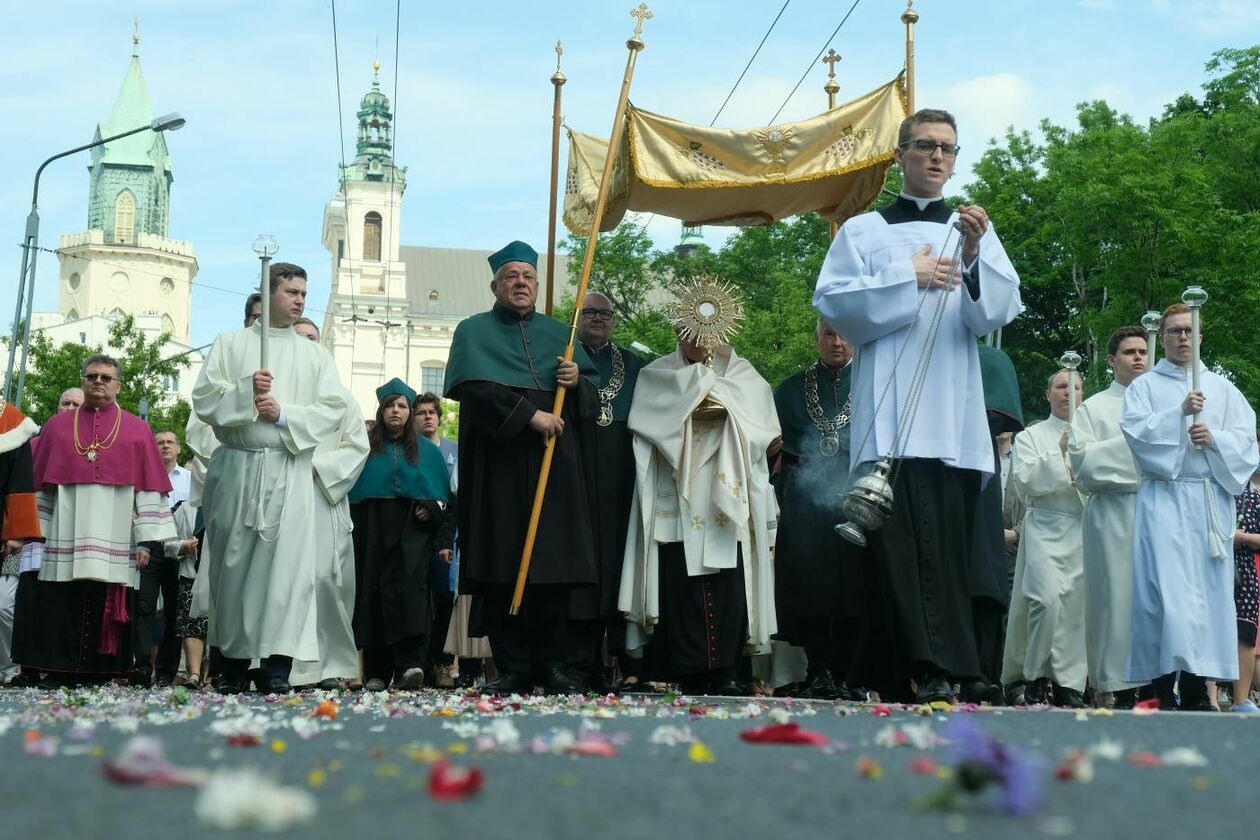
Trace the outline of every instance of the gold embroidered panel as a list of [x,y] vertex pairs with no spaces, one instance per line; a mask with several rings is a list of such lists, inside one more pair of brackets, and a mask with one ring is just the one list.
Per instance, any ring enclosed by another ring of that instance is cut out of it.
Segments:
[[[734,130],[692,125],[630,106],[614,170],[609,200],[600,229],[614,229],[628,211],[649,212],[680,219],[691,225],[763,225],[812,210],[839,222],[865,209],[878,196],[896,144],[898,127],[906,115],[904,78],[899,76],[890,83],[806,121],[744,130]],[[568,229],[582,236],[589,231],[608,145],[607,140],[571,130],[563,218]]]

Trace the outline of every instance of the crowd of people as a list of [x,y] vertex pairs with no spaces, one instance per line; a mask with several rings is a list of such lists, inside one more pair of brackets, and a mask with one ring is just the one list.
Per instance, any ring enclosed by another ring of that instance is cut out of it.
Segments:
[[[618,306],[607,293],[586,294],[573,348],[565,325],[536,310],[538,253],[519,240],[490,256],[490,308],[456,327],[442,396],[393,378],[376,389],[376,415],[366,422],[305,312],[306,272],[288,262],[271,266],[267,324],[257,294],[246,303],[244,329],[219,335],[194,386],[185,465],[175,429],[156,430],[117,405],[122,365],[94,354],[42,430],[11,405],[0,416],[0,488],[4,493],[4,563],[0,570],[0,666],[9,685],[48,688],[113,681],[274,693],[301,687],[412,691],[428,686],[503,694],[678,690],[695,695],[775,694],[815,699],[1130,707],[1144,699],[1168,708],[1253,712],[1260,505],[1255,413],[1227,378],[1197,364],[1188,306],[1169,305],[1160,324],[1163,359],[1153,367],[1142,327],[1117,329],[1105,348],[1111,386],[1083,401],[1080,376],[1047,370],[1047,418],[1025,426],[1014,366],[1001,351],[978,342],[1021,312],[1019,277],[981,206],[949,207],[941,196],[958,154],[956,121],[946,111],[921,110],[902,123],[896,155],[904,190],[890,206],[845,221],[829,249],[815,289],[817,362],[773,387],[726,342],[705,342],[680,322],[675,349],[649,361],[612,341]],[[891,491],[882,525],[847,526],[846,492],[870,494],[883,480]],[[444,399],[458,402],[458,444],[440,435]]]

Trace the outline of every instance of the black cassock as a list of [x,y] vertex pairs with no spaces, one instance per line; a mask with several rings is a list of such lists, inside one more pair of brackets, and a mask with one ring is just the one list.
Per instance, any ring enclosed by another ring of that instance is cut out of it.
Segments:
[[567,426],[556,444],[520,616],[509,620],[507,613],[521,558],[544,451],[544,438],[528,425],[535,411],[552,411],[555,392],[512,387],[489,381],[466,381],[458,387],[460,436],[458,529],[460,544],[460,591],[474,594],[470,623],[470,636],[489,635],[499,669],[521,672],[546,663],[563,663],[566,653],[569,588],[596,583],[595,530],[592,520],[591,495],[581,457],[581,436],[599,408],[595,387],[583,376],[578,387],[569,392],[562,414]]
[[[598,581],[595,586],[574,589],[570,603],[570,618],[576,621],[600,621],[601,630],[606,625],[610,651],[624,650],[625,624],[617,605],[636,470],[632,440],[626,421],[638,372],[645,363],[631,352],[618,348],[624,364],[624,381],[612,404],[612,421],[606,426],[591,424],[582,430],[583,459],[591,491],[591,512],[594,520]],[[612,376],[612,344],[597,350],[586,349],[599,371],[599,387],[607,386]]]

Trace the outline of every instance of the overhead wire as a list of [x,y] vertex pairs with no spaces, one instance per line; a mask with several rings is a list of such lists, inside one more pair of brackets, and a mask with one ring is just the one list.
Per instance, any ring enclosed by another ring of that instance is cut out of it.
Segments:
[[[391,161],[397,161],[398,82],[399,76],[401,0],[396,0],[394,74],[393,95],[391,101],[392,113],[390,137],[391,149]],[[393,243],[394,207],[396,202],[397,166],[394,162],[389,173],[390,188],[389,193],[388,224],[382,232],[381,257],[392,256],[392,247],[388,253],[385,251],[386,243]],[[386,333],[387,339],[390,328],[405,325],[392,322],[392,294],[390,288],[388,273],[384,273],[384,285],[386,293],[386,310],[384,320],[379,322]],[[384,382],[385,364],[381,364],[378,376],[378,384]],[[409,317],[406,326],[411,326]],[[388,347],[387,340],[383,346]],[[410,341],[409,335],[405,340]]]
[[[339,244],[337,259],[338,269],[343,258],[350,261],[350,206],[346,185],[345,141],[343,115],[342,94],[339,61],[339,43],[337,27],[336,0],[330,0],[334,49],[334,58],[340,154],[339,185],[345,226],[345,235]],[[351,325],[351,350],[350,369],[353,375],[357,342],[357,323],[359,318],[355,293],[355,280],[351,277],[350,290],[352,314],[348,320]],[[331,278],[332,294],[336,294],[337,276]],[[332,319],[335,322],[335,313]]]
[[853,4],[824,44],[816,56],[812,59],[799,80],[769,121],[770,125],[774,123],[810,73],[816,66],[825,52],[859,4],[862,0],[854,0]]

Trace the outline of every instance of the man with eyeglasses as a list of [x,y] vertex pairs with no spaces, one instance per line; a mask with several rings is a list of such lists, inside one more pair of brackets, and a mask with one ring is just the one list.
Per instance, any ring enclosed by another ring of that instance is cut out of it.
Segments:
[[584,458],[592,473],[591,502],[596,522],[598,585],[575,589],[571,603],[569,666],[578,680],[593,690],[604,691],[615,687],[601,663],[605,636],[609,653],[620,658],[623,678],[633,685],[639,681],[639,661],[625,656],[625,622],[617,606],[635,470],[631,436],[626,424],[638,376],[644,363],[638,356],[610,340],[616,324],[613,299],[601,292],[589,291],[578,319],[578,338],[599,371],[595,381],[600,399],[599,414],[591,434],[583,436]]
[[[1165,357],[1149,373],[1136,379],[1125,392],[1120,423],[1141,475],[1134,520],[1132,624],[1126,679],[1133,683],[1153,683],[1139,693],[1159,699],[1161,708],[1212,711],[1206,680],[1237,680],[1239,676],[1233,554],[1236,497],[1246,488],[1257,467],[1256,414],[1241,393],[1228,379],[1200,364],[1200,389],[1192,390],[1191,366],[1194,360],[1189,306],[1178,303],[1164,310],[1160,326]],[[1173,691],[1178,682],[1180,703]]]
[[119,362],[108,356],[96,353],[85,360],[82,373],[85,402],[74,411],[55,414],[44,427],[34,459],[34,478],[38,493],[44,551],[37,578],[20,591],[15,610],[13,657],[27,671],[48,672],[41,686],[56,687],[102,682],[125,674],[142,687],[150,684],[148,649],[135,651],[138,667],[133,670],[132,619],[140,571],[149,565],[151,550],[162,551],[162,543],[178,538],[167,499],[172,487],[150,428],[144,421],[116,405],[122,377]]
[[[899,460],[892,513],[882,528],[869,534],[866,552],[870,635],[868,684],[882,688],[882,696],[927,702],[952,700],[951,680],[967,681],[981,676],[972,620],[972,596],[967,575],[978,493],[994,469],[976,339],[1005,325],[1020,313],[1019,280],[982,207],[963,205],[952,211],[941,196],[958,154],[956,123],[948,112],[926,108],[903,121],[894,158],[903,173],[903,192],[888,208],[851,218],[841,227],[824,261],[813,299],[819,313],[855,346],[852,381],[851,460],[856,477],[868,472],[870,463],[895,455]],[[912,379],[922,356],[931,358],[913,425],[906,420]],[[928,345],[928,324],[942,294],[947,296],[937,339]],[[952,260],[961,236],[960,265]]]

